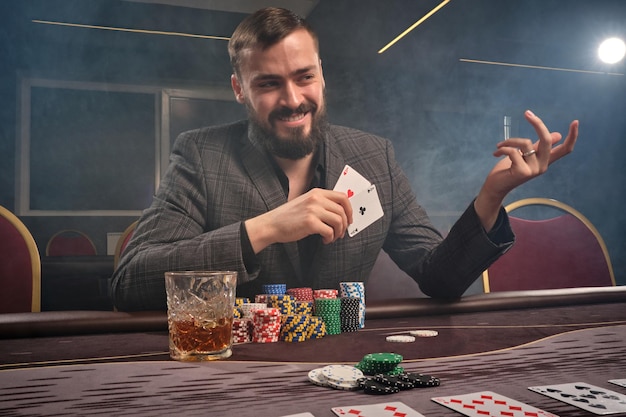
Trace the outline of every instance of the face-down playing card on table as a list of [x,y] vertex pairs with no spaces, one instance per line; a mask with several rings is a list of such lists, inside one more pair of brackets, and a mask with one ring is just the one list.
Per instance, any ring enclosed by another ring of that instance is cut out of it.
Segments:
[[515,417],[558,417],[556,415],[521,402],[490,391],[484,391],[466,394],[432,398],[433,401],[456,411],[467,416],[474,417],[500,417],[504,416]]
[[528,389],[596,414],[601,415],[620,413],[626,413],[626,395],[613,391],[582,382],[571,383],[541,386],[533,386]]
[[335,407],[331,409],[338,417],[423,417],[425,416],[405,404],[401,402],[386,402],[382,403],[365,405],[358,405],[342,407]]

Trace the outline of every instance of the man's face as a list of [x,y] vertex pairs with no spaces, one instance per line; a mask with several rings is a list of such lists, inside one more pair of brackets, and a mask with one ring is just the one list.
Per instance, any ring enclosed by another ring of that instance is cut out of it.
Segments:
[[320,60],[313,39],[306,30],[297,30],[278,43],[265,50],[253,49],[245,51],[241,64],[239,77],[231,76],[231,83],[237,100],[246,105],[252,127],[264,146],[277,156],[289,159],[298,159],[312,152],[320,139],[321,132],[326,123],[324,96],[324,82]]

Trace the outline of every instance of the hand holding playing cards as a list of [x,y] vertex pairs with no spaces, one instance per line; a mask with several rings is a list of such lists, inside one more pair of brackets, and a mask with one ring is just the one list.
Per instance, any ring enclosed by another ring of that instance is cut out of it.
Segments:
[[245,222],[246,228],[253,248],[256,253],[273,243],[279,243],[294,242],[314,234],[320,234],[325,244],[331,243],[344,236],[349,225],[352,221],[352,208],[347,196],[343,193],[335,191],[315,188],[277,208]]
[[475,201],[475,208],[484,228],[488,231],[492,228],[497,218],[500,207],[506,195],[520,185],[546,172],[550,164],[571,152],[574,148],[578,134],[579,121],[573,121],[570,125],[568,134],[563,143],[556,145],[563,136],[557,132],[550,132],[541,119],[529,111],[525,111],[525,118],[534,128],[539,138],[534,144],[530,139],[522,138],[511,138],[497,144],[498,149],[494,153],[495,157],[508,156],[499,161],[489,174]]

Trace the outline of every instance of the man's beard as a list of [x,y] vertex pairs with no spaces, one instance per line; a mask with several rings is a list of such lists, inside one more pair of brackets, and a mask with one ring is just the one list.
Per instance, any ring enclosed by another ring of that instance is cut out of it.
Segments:
[[293,114],[310,112],[312,116],[311,126],[309,134],[305,136],[304,127],[291,128],[287,137],[278,137],[274,131],[264,125],[259,119],[250,105],[246,101],[246,107],[250,123],[250,134],[257,140],[259,144],[271,154],[284,159],[297,160],[302,158],[310,154],[316,150],[318,146],[324,139],[325,132],[328,126],[327,115],[325,110],[325,106],[319,107],[309,104],[301,104],[295,111],[288,108],[281,108],[270,113],[269,121],[282,117],[288,117]]

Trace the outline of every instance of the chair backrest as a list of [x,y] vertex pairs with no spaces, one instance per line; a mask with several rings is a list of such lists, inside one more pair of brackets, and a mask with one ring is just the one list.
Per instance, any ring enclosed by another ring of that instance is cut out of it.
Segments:
[[41,268],[40,257],[36,243],[28,229],[15,215],[0,205],[0,313],[35,312],[39,312],[41,307]]
[[556,200],[543,198],[527,198],[507,205],[505,209],[509,213],[524,206],[539,206],[550,207],[559,214],[548,219],[530,220],[509,215],[511,226],[516,236],[516,242],[511,249],[489,267],[483,274],[483,283],[485,292],[604,286],[615,286],[615,280],[613,270],[607,248],[599,232],[585,216],[570,206]]
[[88,235],[81,231],[73,229],[65,229],[57,232],[49,239],[46,248],[46,256],[80,256],[97,255],[97,250],[95,244]]
[[132,237],[135,229],[137,225],[138,221],[135,221],[129,225],[122,234],[118,240],[114,253],[114,268],[117,268],[117,266],[125,248]]

